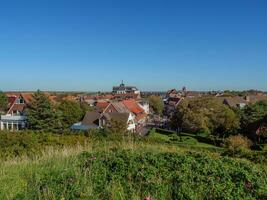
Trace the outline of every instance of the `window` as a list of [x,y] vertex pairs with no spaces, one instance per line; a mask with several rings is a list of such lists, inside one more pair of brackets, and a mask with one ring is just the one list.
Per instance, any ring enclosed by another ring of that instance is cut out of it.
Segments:
[[12,124],[9,123],[8,126],[8,130],[12,130]]
[[3,130],[6,130],[7,128],[7,123],[3,123]]
[[18,130],[18,125],[19,124],[15,123],[13,125],[13,130]]
[[21,130],[23,128],[21,123],[18,123],[18,130]]
[[24,104],[25,103],[23,98],[19,98],[16,100],[16,104]]

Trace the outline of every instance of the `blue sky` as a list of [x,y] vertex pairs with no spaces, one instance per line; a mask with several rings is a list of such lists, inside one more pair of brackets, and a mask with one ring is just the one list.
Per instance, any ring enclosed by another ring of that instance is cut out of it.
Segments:
[[131,85],[135,85],[142,90],[164,90],[185,86],[193,90],[256,89],[267,90],[267,0],[238,0],[210,1],[186,0],[182,1],[174,0],[105,0],[62,0],[28,1],[0,1],[0,90],[77,90],[94,91],[103,90],[108,91],[122,80]]

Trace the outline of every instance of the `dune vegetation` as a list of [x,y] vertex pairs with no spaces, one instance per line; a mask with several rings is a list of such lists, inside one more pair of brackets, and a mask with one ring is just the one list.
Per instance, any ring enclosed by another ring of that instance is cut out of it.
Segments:
[[254,160],[229,156],[224,148],[214,147],[210,145],[196,144],[194,139],[184,138],[184,144],[173,140],[166,141],[166,138],[153,135],[158,133],[153,132],[152,135],[142,138],[127,136],[120,137],[108,136],[99,133],[83,134],[65,134],[61,135],[29,132],[21,132],[17,133],[0,133],[1,142],[0,187],[0,199],[120,199],[144,199],[148,197],[152,199],[267,199],[267,175],[266,160]]

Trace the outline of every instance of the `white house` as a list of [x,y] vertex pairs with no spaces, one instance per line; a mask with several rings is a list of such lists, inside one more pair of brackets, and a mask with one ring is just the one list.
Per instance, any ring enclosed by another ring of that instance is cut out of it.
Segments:
[[13,131],[14,130],[18,130],[22,129],[26,127],[27,119],[25,112],[27,101],[29,100],[28,96],[20,94],[15,94],[17,95],[8,95],[8,110],[5,115],[1,115],[0,122],[0,129],[3,130],[9,130]]

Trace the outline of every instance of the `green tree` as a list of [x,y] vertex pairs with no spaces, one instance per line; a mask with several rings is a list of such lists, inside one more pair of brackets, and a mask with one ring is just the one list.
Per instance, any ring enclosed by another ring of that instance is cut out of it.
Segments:
[[242,133],[243,133],[248,137],[255,141],[257,139],[260,143],[263,138],[266,138],[267,117],[267,101],[261,101],[254,104],[251,104],[245,107],[241,112],[241,125]]
[[84,111],[79,103],[71,101],[65,100],[64,100],[59,104],[58,109],[61,115],[62,126],[65,128],[67,128],[69,127],[76,122],[80,121],[84,115]]
[[154,112],[158,114],[162,114],[164,107],[164,103],[161,97],[159,96],[152,95],[148,97],[148,100],[150,105],[154,111]]
[[81,109],[83,113],[83,117],[86,113],[86,112],[94,110],[86,103],[82,102],[80,103],[79,104]]
[[125,123],[125,122],[121,120],[117,120],[111,119],[106,126],[105,129],[108,133],[116,136],[123,136],[127,131],[127,123]]
[[0,112],[2,112],[6,111],[8,105],[8,101],[6,96],[1,90],[0,92]]
[[33,130],[43,131],[47,131],[55,132],[61,130],[62,126],[60,120],[59,114],[56,109],[52,104],[48,97],[42,92],[38,90],[33,96],[30,102],[27,107],[26,114],[27,112],[28,123],[28,127]]
[[186,131],[194,133],[201,132],[205,132],[209,134],[215,134],[224,137],[235,131],[239,128],[239,119],[237,115],[231,109],[215,99],[216,98],[199,98],[201,99],[189,100],[185,100],[178,106],[176,111],[171,119],[171,123],[174,128],[181,128]]

